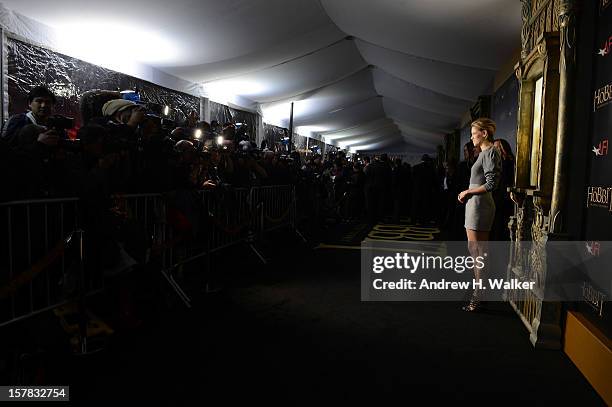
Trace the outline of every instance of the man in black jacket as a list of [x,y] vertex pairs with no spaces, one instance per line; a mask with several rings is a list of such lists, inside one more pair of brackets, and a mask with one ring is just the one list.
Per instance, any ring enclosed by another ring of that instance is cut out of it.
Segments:
[[29,111],[12,116],[5,125],[1,135],[10,146],[17,146],[19,133],[23,127],[30,125],[45,126],[48,118],[52,115],[56,101],[55,95],[47,88],[43,86],[37,86],[32,89],[28,95],[28,103]]

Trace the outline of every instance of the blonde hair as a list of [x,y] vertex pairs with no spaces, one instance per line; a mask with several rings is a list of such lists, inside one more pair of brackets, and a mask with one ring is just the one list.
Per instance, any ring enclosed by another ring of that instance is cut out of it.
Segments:
[[492,119],[482,117],[475,120],[471,123],[471,127],[475,127],[482,131],[486,130],[487,134],[487,140],[493,142],[494,140],[494,136],[496,129],[496,124]]

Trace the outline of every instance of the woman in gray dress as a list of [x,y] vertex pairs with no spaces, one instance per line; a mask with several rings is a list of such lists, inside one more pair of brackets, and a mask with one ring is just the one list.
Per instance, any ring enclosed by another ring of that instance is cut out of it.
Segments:
[[[468,242],[468,248],[472,257],[483,256],[487,249],[486,243],[489,239],[489,235],[495,219],[495,203],[491,193],[498,187],[501,176],[501,158],[497,149],[492,147],[496,128],[495,122],[487,118],[479,118],[471,123],[471,140],[475,147],[479,147],[481,151],[471,169],[470,184],[468,189],[461,192],[458,196],[459,201],[466,204],[465,215],[465,226]],[[467,311],[476,311],[480,305],[478,286],[476,286],[469,302],[463,309]],[[485,270],[474,267],[475,280],[480,282]]]

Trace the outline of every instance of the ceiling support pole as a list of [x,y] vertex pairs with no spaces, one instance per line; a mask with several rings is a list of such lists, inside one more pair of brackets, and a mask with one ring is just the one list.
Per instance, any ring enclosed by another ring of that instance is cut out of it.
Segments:
[[290,154],[292,150],[293,136],[293,120],[294,106],[294,102],[291,102],[290,116],[289,129],[289,134],[288,151]]

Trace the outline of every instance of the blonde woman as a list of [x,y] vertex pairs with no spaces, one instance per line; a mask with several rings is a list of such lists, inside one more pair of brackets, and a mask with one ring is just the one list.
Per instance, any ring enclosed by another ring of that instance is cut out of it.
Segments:
[[[493,145],[496,125],[493,120],[486,118],[479,118],[471,123],[471,140],[475,147],[479,147],[481,151],[471,168],[471,172],[469,188],[458,195],[459,202],[466,204],[465,215],[465,226],[470,254],[474,257],[483,256],[487,249],[486,243],[489,239],[489,234],[494,222],[496,208],[492,193],[498,186],[501,178],[501,158],[498,150]],[[480,306],[479,291],[476,287],[467,305],[462,308],[470,312],[476,311]],[[474,267],[474,276],[476,281],[480,281],[485,270]]]

